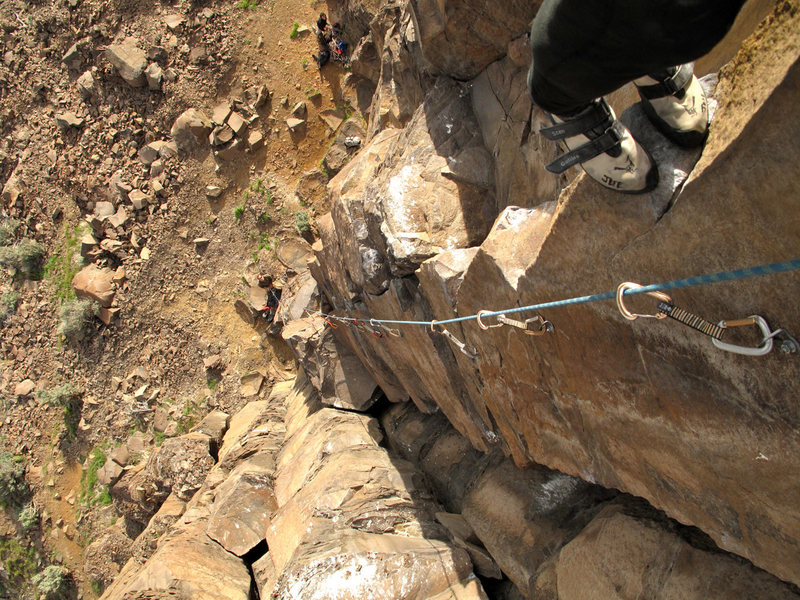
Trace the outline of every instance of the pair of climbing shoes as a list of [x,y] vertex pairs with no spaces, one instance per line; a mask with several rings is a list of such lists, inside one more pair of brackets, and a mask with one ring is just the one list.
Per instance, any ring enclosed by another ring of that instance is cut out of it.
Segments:
[[[548,171],[558,174],[579,163],[587,174],[604,186],[620,193],[639,194],[652,191],[658,185],[658,169],[652,157],[633,137],[628,129],[617,120],[614,111],[601,97],[576,115],[564,119],[552,114],[553,125],[539,130],[547,139],[564,142],[569,151],[545,167]],[[669,70],[662,76],[644,76],[634,81],[642,101],[645,113],[657,128],[673,142],[683,147],[696,147],[703,144],[708,131],[708,107],[706,97],[689,63]]]

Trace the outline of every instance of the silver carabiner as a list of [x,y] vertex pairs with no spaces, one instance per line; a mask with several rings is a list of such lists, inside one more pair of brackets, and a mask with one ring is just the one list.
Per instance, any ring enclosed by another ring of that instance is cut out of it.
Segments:
[[717,326],[724,328],[757,325],[764,336],[761,345],[757,347],[750,347],[737,345],[724,342],[712,337],[712,343],[718,348],[730,352],[742,355],[751,356],[762,356],[767,354],[773,349],[773,337],[781,331],[771,332],[768,323],[760,316],[756,315],[752,315],[743,319],[736,320],[720,321]]
[[[554,327],[552,323],[544,319],[541,315],[537,315],[524,321],[515,320],[509,318],[504,315],[497,316],[499,323],[503,323],[523,330],[526,335],[537,336],[543,335],[554,331]],[[530,324],[538,324],[538,329],[531,329]]]

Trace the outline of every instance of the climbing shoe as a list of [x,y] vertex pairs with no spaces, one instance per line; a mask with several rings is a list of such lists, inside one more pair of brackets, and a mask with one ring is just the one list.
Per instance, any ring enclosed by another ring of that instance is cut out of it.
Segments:
[[634,81],[640,96],[645,113],[657,128],[669,139],[677,145],[688,148],[701,146],[707,137],[708,129],[708,103],[703,90],[693,72],[693,65],[689,63],[678,67],[674,67],[661,74],[655,74],[639,78]]
[[545,167],[548,171],[558,174],[577,164],[591,177],[605,187],[621,193],[638,194],[651,191],[658,185],[658,170],[651,156],[639,145],[625,126],[617,120],[611,108],[603,98],[592,102],[587,108],[568,118],[552,115],[554,125],[539,130],[548,140],[563,141],[569,151]]

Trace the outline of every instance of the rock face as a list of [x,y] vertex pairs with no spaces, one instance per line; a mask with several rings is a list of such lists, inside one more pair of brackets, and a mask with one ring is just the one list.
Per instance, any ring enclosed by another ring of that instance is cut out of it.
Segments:
[[446,542],[447,534],[433,519],[433,506],[416,486],[410,464],[391,458],[378,444],[380,435],[376,420],[363,415],[324,408],[311,395],[295,393],[288,398],[286,422],[287,440],[280,454],[275,484],[275,494],[279,507],[266,534],[273,569],[262,564],[259,568],[269,579],[258,583],[264,597],[285,600],[299,597],[356,599],[368,597],[379,599],[411,598],[420,600],[433,597],[487,598],[473,576],[468,554]]
[[473,79],[487,66],[504,55],[509,41],[529,31],[533,18],[542,2],[524,2],[514,1],[488,4],[480,0],[410,0],[409,4],[425,58],[440,72],[462,80]]
[[347,345],[341,343],[335,338],[324,317],[314,315],[292,321],[286,324],[282,331],[282,336],[293,350],[297,359],[314,387],[320,394],[323,403],[330,406],[362,411],[368,409],[376,399],[375,391],[376,385],[369,373],[365,371],[360,361]]
[[[702,159],[674,198],[622,199],[580,176],[553,201],[559,185],[537,184],[522,188],[541,195],[503,213],[486,237],[482,215],[472,229],[462,224],[490,204],[490,214],[521,195],[515,191],[518,168],[491,168],[491,181],[480,168],[483,143],[490,140],[492,154],[508,157],[523,144],[524,153],[553,152],[523,134],[527,103],[510,62],[482,75],[472,92],[473,107],[510,114],[508,131],[488,131],[495,119],[482,117],[482,142],[456,143],[445,151],[436,133],[449,122],[445,110],[425,110],[446,105],[459,88],[450,82],[448,94],[432,91],[403,134],[384,129],[330,182],[332,215],[318,222],[321,237],[312,271],[334,311],[358,318],[432,320],[613,290],[620,282],[632,279],[647,283],[788,259],[800,245],[795,167],[800,156],[794,124],[773,118],[796,104],[800,67],[798,47],[775,30],[778,19],[747,44],[746,54],[720,74],[719,106]],[[448,337],[424,327],[403,327],[403,338],[382,340],[354,328],[337,329],[391,400],[410,398],[424,411],[439,409],[479,450],[500,449],[521,466],[539,463],[577,477],[644,497],[675,520],[701,528],[718,544],[786,580],[800,583],[798,499],[786,490],[800,486],[796,428],[800,424],[792,399],[799,394],[795,357],[774,353],[760,360],[718,351],[705,337],[672,321],[627,322],[609,301],[542,311],[556,325],[553,333],[533,338],[510,326],[484,330],[473,320],[446,326],[449,332],[474,352],[463,353]],[[796,334],[800,327],[791,276],[778,276],[674,292],[675,302],[712,320],[760,313]],[[441,4],[425,10],[439,18],[442,40],[452,19]],[[419,24],[426,57],[437,38]],[[548,157],[531,155],[514,164],[541,167]],[[430,154],[419,152],[411,142],[422,139]],[[463,157],[454,163],[474,166],[459,173],[449,159]],[[529,18],[504,19],[527,27]],[[438,222],[438,210],[456,211]],[[467,187],[448,190],[443,180]],[[482,188],[484,204],[471,201]],[[421,198],[435,198],[436,207],[426,206]],[[454,15],[471,4],[453,4]],[[467,49],[464,74],[472,73]],[[413,2],[418,24],[422,4]],[[519,52],[503,61],[522,62]],[[486,101],[491,87],[497,100]]]
[[429,94],[403,133],[385,129],[329,183],[335,228],[342,233],[340,240],[348,242],[341,250],[346,267],[354,279],[347,287],[378,295],[387,289],[390,275],[400,276],[410,274],[426,259],[444,250],[470,246],[484,237],[497,210],[487,181],[476,181],[458,174],[451,167],[451,161],[463,155],[485,153],[467,97],[454,82],[442,79]]
[[591,600],[644,597],[659,600],[725,599],[734,597],[769,598],[792,600],[800,597],[798,593],[773,577],[733,557],[702,551],[676,532],[666,530],[653,521],[616,504],[606,508],[574,539],[561,550],[555,560],[531,584],[531,597],[553,600],[587,599]]

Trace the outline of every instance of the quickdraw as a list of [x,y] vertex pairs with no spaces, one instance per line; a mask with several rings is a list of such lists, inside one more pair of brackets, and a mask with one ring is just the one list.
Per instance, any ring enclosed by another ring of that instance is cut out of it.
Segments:
[[477,314],[476,319],[478,324],[481,329],[487,330],[491,328],[501,327],[505,324],[522,330],[527,335],[538,336],[554,332],[554,326],[550,321],[546,320],[540,315],[536,315],[523,321],[509,318],[504,314],[496,315],[497,323],[492,325],[488,325],[483,322],[482,317],[493,312],[488,310],[480,310]]
[[[780,335],[785,339],[781,346],[783,352],[792,352],[797,351],[797,341],[782,329],[771,331],[769,325],[763,317],[755,315],[736,320],[724,320],[714,324],[684,309],[675,306],[670,296],[660,291],[648,291],[646,294],[659,300],[658,312],[654,314],[641,314],[633,313],[625,306],[623,298],[626,290],[642,287],[638,284],[631,282],[623,282],[617,289],[616,300],[618,308],[623,317],[631,321],[641,318],[651,318],[660,319],[671,318],[711,338],[713,345],[718,348],[733,353],[749,356],[762,356],[767,354],[773,349],[773,339]],[[762,339],[759,345],[755,347],[744,346],[721,341],[728,328],[740,327],[744,326],[757,326],[762,334]]]
[[476,348],[471,346],[467,346],[466,343],[459,340],[450,332],[435,321],[430,321],[430,329],[433,333],[438,331],[434,328],[438,326],[440,330],[437,332],[442,334],[460,350],[464,354],[475,361],[480,358]]

